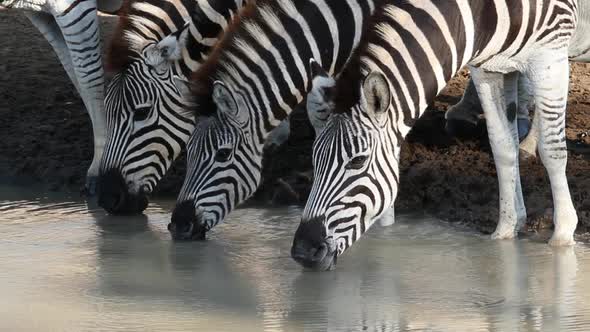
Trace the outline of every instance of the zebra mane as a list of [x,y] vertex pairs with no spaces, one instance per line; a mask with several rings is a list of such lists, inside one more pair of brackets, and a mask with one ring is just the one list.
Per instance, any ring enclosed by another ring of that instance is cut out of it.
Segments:
[[[216,107],[212,99],[212,85],[215,80],[221,78],[223,74],[218,70],[223,67],[222,59],[226,50],[236,46],[244,41],[239,37],[245,33],[248,33],[246,24],[241,24],[244,22],[256,22],[261,16],[261,12],[272,10],[279,7],[275,0],[256,0],[248,3],[233,17],[231,21],[224,30],[219,40],[211,51],[205,62],[201,66],[191,77],[191,99],[193,99],[193,105],[197,106],[194,110],[195,116],[208,116],[215,112]],[[223,68],[226,70],[231,70],[231,68]]]
[[382,38],[378,29],[379,24],[388,18],[385,9],[392,2],[389,0],[383,0],[376,3],[376,8],[373,15],[368,19],[364,25],[361,40],[337,79],[334,89],[334,113],[345,113],[351,110],[352,107],[360,102],[360,88],[363,80],[367,73],[367,69],[362,60],[362,58],[371,43]]
[[[164,24],[153,24],[155,14],[150,13],[150,7],[153,8],[156,4],[142,0],[125,0],[119,13],[119,21],[109,47],[107,54],[107,69],[110,71],[117,71],[123,69],[136,58],[140,55],[144,47],[151,43],[157,42],[161,40],[166,36],[182,27],[169,28]],[[188,7],[187,4],[195,5],[191,0],[164,0],[157,3],[161,11],[169,13],[174,11],[178,15],[182,15],[175,9],[180,6]],[[187,20],[191,20],[188,16]]]
[[106,71],[118,71],[125,67],[129,62],[133,54],[130,50],[127,41],[123,36],[125,31],[129,29],[130,24],[128,15],[131,11],[131,5],[135,0],[124,0],[122,5],[118,13],[119,19],[106,54]]

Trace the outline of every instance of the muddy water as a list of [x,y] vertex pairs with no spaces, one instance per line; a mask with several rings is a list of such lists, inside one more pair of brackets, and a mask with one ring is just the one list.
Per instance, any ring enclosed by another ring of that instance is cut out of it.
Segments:
[[336,271],[321,273],[304,272],[289,257],[291,237],[298,223],[298,209],[267,210],[257,209],[240,209],[204,243],[175,243],[170,240],[166,227],[172,202],[156,202],[147,213],[147,217],[123,218],[111,217],[75,198],[26,194],[11,188],[0,188],[0,331],[181,331],[361,331],[425,331],[587,331],[590,327],[590,249],[582,244],[568,250],[554,250],[534,239],[500,242],[426,218],[399,217],[397,225],[387,228],[376,227],[340,260]]

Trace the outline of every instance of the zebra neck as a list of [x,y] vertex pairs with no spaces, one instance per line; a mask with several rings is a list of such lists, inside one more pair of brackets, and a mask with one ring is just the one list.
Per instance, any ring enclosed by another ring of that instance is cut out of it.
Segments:
[[359,53],[360,70],[366,73],[377,71],[383,73],[388,80],[391,94],[391,117],[396,135],[403,139],[417,120],[447,83],[472,57],[473,34],[465,34],[470,25],[474,25],[470,10],[461,6],[469,7],[466,1],[406,1],[392,5],[385,6],[374,28],[366,37],[369,41]]
[[214,71],[208,72],[206,68],[199,70],[199,75],[217,78],[232,88],[244,98],[249,107],[252,127],[258,139],[263,142],[274,128],[280,124],[303,99],[309,85],[308,68],[310,59],[314,59],[319,63],[332,75],[339,73],[360,43],[362,34],[375,8],[377,3],[390,0],[279,0],[277,1],[260,1],[252,16],[243,19],[243,23],[225,36],[211,56],[214,60],[212,64],[208,62],[204,67],[214,67]]
[[218,41],[219,37],[242,7],[253,0],[202,0],[194,2],[194,10],[190,12],[192,23],[189,28],[189,34],[187,42],[182,52],[182,59],[175,63],[175,73],[183,79],[187,79],[191,77],[192,73],[196,72],[205,61],[210,52]]

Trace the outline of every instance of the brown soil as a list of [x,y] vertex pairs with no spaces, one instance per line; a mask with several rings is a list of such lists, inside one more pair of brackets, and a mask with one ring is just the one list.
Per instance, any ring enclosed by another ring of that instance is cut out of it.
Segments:
[[[84,176],[92,156],[92,140],[90,123],[80,100],[48,44],[20,13],[0,10],[0,30],[3,36],[0,40],[0,99],[0,175],[0,181],[7,182],[41,183],[54,190],[78,190],[84,182]],[[491,232],[496,224],[498,192],[496,174],[483,122],[465,132],[461,139],[450,137],[444,132],[444,112],[449,105],[458,101],[467,80],[467,74],[463,71],[449,85],[433,105],[432,109],[417,123],[402,151],[401,187],[396,205],[397,211],[416,212],[424,211],[448,221],[465,223],[485,232]],[[292,121],[294,134],[285,145],[268,152],[265,162],[265,179],[256,197],[258,201],[274,204],[304,204],[311,184],[311,166],[310,155],[313,133],[303,111],[299,110]],[[568,164],[568,175],[573,199],[580,218],[579,232],[590,232],[590,64],[573,64],[572,79],[567,120],[567,135],[571,152]],[[522,181],[531,230],[551,227],[551,195],[547,177],[543,167],[538,161],[533,160],[521,164]],[[173,196],[177,193],[184,175],[184,160],[181,159],[159,187],[159,194]],[[103,35],[107,41],[116,18],[103,17]]]

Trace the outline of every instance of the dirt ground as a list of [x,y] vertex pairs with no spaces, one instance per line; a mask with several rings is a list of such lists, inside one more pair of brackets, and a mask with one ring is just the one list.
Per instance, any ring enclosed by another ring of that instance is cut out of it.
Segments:
[[[43,184],[52,190],[77,191],[82,187],[84,176],[92,155],[92,139],[90,121],[73,87],[48,44],[23,16],[16,12],[0,10],[0,58],[0,183]],[[498,189],[495,169],[483,122],[465,132],[460,138],[450,137],[444,132],[444,111],[459,100],[468,77],[462,72],[453,80],[410,134],[402,151],[401,186],[396,205],[396,212],[426,212],[448,221],[466,224],[486,233],[493,231],[498,215]],[[313,134],[304,112],[300,110],[292,117],[293,135],[283,146],[268,151],[265,161],[265,179],[254,200],[270,204],[304,204],[311,184],[311,169],[310,154]],[[578,233],[590,232],[590,64],[573,64],[567,120],[567,134],[570,151],[568,174],[572,196],[580,219]],[[540,162],[533,160],[521,165],[522,182],[529,218],[529,230],[535,230],[551,227],[551,194],[547,176]],[[179,160],[158,189],[157,195],[174,196],[178,191],[184,175],[184,160]],[[117,18],[103,17],[103,41],[108,39]]]

